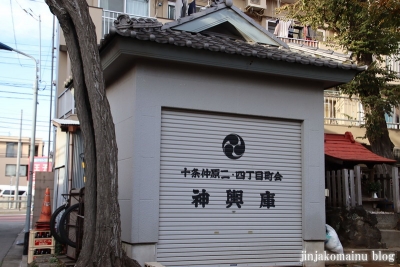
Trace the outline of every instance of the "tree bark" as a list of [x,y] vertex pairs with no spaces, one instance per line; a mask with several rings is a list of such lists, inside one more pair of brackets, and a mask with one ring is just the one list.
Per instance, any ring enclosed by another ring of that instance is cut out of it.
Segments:
[[[370,98],[378,99],[382,98],[381,92],[379,87],[376,87],[365,92],[361,90],[360,96],[362,100],[363,107],[366,114],[366,137],[368,138],[372,152],[376,154],[386,158],[393,159],[393,149],[394,145],[391,141],[385,118],[385,113],[382,106],[379,105],[378,102],[370,101]],[[370,67],[374,68],[373,63],[373,55],[370,53],[359,53],[357,56],[357,62],[361,65],[366,65]],[[379,173],[385,174],[391,172],[391,168],[385,164],[375,165],[376,172]],[[366,101],[367,98],[369,101]]]
[[64,34],[71,63],[75,92],[75,98],[78,116],[83,134],[85,149],[86,172],[84,228],[83,246],[76,266],[140,266],[136,261],[128,258],[122,250],[120,212],[118,198],[118,191],[117,148],[114,125],[109,104],[106,95],[104,81],[96,39],[95,27],[90,17],[87,2],[83,0],[45,0],[51,11],[57,17]]
[[[379,111],[372,106],[371,106],[369,110],[371,117],[367,123],[370,124],[366,128],[366,137],[368,138],[372,152],[385,158],[394,159],[393,152],[394,145],[389,136],[389,132],[388,130],[384,111]],[[375,170],[377,174],[391,174],[391,168],[393,167],[386,164],[375,165]]]

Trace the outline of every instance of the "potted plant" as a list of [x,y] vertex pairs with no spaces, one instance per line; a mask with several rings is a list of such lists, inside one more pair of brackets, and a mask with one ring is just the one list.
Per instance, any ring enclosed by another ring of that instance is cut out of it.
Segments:
[[368,192],[371,193],[372,197],[373,198],[377,198],[377,197],[376,193],[380,191],[381,189],[381,184],[378,182],[369,182],[368,185]]

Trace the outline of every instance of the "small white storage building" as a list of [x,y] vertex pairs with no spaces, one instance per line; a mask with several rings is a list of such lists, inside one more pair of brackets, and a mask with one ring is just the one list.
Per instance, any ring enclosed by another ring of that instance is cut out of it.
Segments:
[[[325,236],[323,89],[350,81],[362,68],[291,52],[285,45],[228,2],[214,6],[204,11],[163,26],[155,20],[133,19],[122,16],[116,22],[116,31],[101,44],[101,55],[109,100],[115,124],[119,153],[119,194],[122,224],[122,237],[129,255],[141,262],[158,262],[166,267],[285,266],[301,266],[301,251],[322,252]],[[324,266],[322,262],[312,266]]]

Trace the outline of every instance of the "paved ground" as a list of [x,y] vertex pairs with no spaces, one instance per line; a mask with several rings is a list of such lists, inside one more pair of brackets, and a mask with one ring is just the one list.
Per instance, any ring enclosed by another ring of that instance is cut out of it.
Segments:
[[0,265],[2,267],[13,267],[20,266],[20,264],[22,257],[23,246],[15,244],[17,238],[22,232],[21,242],[23,242],[23,230],[25,223],[25,218],[26,210],[17,211],[19,210],[6,210],[0,209],[0,262],[6,261],[7,262],[14,262],[16,265],[10,265],[5,263]]
[[[24,239],[24,234],[23,230],[25,223],[25,218],[26,210],[19,211],[17,210],[8,210],[0,209],[0,267],[27,267],[27,256],[22,256],[23,252],[23,246],[17,243],[23,243]],[[400,267],[400,264],[396,263],[392,263],[386,261],[386,262],[353,263],[351,264],[328,264],[325,266],[332,267]],[[361,250],[355,250],[355,253],[367,252],[371,253],[370,250],[363,249]],[[53,265],[49,265],[48,260],[47,263],[38,263],[38,266],[55,266]],[[396,248],[395,251],[400,251],[400,248]]]

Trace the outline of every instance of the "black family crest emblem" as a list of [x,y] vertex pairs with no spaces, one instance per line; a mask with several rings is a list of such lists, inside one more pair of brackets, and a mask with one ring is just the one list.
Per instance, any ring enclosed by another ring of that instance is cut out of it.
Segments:
[[226,156],[230,159],[234,160],[238,159],[244,154],[245,150],[245,143],[243,139],[238,135],[233,133],[228,135],[227,135],[223,141],[222,146],[223,151]]

